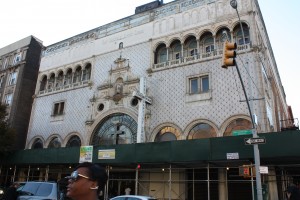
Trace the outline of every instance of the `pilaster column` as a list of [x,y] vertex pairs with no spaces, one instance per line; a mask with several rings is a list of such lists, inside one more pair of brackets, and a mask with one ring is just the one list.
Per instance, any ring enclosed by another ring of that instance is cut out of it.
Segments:
[[[198,39],[196,39],[197,45],[197,53],[196,51],[197,58],[200,58],[200,38]],[[198,57],[198,55],[199,55],[199,56]]]
[[275,200],[279,200],[278,195],[277,183],[277,179],[276,172],[274,167],[269,167],[268,171],[267,182],[268,183],[267,186],[267,192],[269,195],[269,199]]
[[184,57],[184,43],[181,43],[181,54],[180,58],[181,56],[180,60],[183,61]]
[[219,182],[218,186],[219,192],[219,200],[228,200],[228,196],[227,181],[227,172],[226,168],[222,168],[218,169],[218,176]]
[[169,51],[170,47],[166,47],[167,53],[166,61],[168,62],[169,60]]

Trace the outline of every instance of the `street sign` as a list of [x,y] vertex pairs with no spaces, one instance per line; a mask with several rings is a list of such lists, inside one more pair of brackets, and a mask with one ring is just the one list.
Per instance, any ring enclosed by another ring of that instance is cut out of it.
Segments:
[[268,167],[266,166],[260,166],[259,169],[261,174],[268,174]]
[[227,153],[226,156],[227,156],[227,160],[230,160],[239,159],[239,153]]
[[232,135],[235,136],[244,135],[248,135],[252,134],[252,130],[234,130],[236,131],[232,131]]
[[244,138],[245,144],[248,145],[261,144],[265,144],[266,143],[266,139],[264,138]]

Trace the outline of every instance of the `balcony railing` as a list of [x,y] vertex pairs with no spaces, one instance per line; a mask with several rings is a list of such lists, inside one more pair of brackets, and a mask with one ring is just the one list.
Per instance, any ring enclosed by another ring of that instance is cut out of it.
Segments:
[[197,60],[199,56],[198,55],[194,55],[194,56],[185,57],[184,60],[184,62],[188,62],[192,61]]
[[60,92],[58,91],[70,89],[77,88],[81,86],[85,86],[88,85],[89,81],[90,80],[83,80],[85,81],[77,82],[72,84],[64,85],[53,88],[49,88],[44,90],[40,90],[39,93],[39,95],[47,94],[55,92]]
[[154,69],[165,68],[167,63],[165,62],[161,63],[159,63],[154,65]]
[[168,60],[168,65],[171,66],[172,65],[176,65],[181,63],[181,59],[177,59],[169,61]]
[[[199,54],[192,56],[183,57],[182,59],[170,60],[170,61],[154,64],[153,65],[153,69],[158,69],[156,70],[163,69],[169,67],[175,66],[179,64],[191,62],[198,62],[202,60],[210,59],[215,57],[219,57],[222,56],[223,52],[223,50],[219,49],[216,50]],[[242,52],[250,50],[250,44],[248,43],[249,44],[239,45],[237,46],[237,50],[238,52]]]

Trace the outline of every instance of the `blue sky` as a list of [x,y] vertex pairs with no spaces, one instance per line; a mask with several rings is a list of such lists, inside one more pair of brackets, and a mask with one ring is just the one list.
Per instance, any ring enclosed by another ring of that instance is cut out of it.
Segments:
[[[0,48],[15,42],[32,34],[41,40],[45,46],[55,43],[78,34],[92,29],[105,24],[133,14],[135,7],[153,1],[151,0],[117,0],[113,1],[97,0],[21,0],[11,0],[7,1],[3,1],[1,5],[0,20],[1,27],[0,36]],[[295,118],[300,118],[300,97],[299,93],[300,79],[300,64],[296,62],[297,56],[297,47],[300,46],[300,40],[298,35],[300,32],[300,0],[294,0],[284,1],[278,0],[258,0],[261,8],[279,71],[284,88],[286,93],[288,105],[292,106],[293,112]],[[172,0],[164,0],[165,4]]]
[[297,63],[297,58],[300,56],[296,48],[300,46],[300,38],[298,34],[300,33],[300,0],[279,1],[281,0],[259,0],[260,7],[263,14],[264,19],[269,37],[275,57],[277,65],[281,78],[282,83],[284,87],[287,98],[287,103],[292,106],[294,117],[300,119],[300,89],[299,91],[300,83],[300,65],[299,60]]

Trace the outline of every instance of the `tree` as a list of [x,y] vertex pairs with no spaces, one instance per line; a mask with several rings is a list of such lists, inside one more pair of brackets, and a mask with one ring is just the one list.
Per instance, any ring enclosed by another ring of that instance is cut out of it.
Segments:
[[8,122],[7,119],[7,114],[8,116],[7,109],[7,105],[3,104],[0,103],[0,157],[1,155],[5,155],[8,153],[13,150],[14,145],[16,137],[16,133],[14,129],[10,127]]

